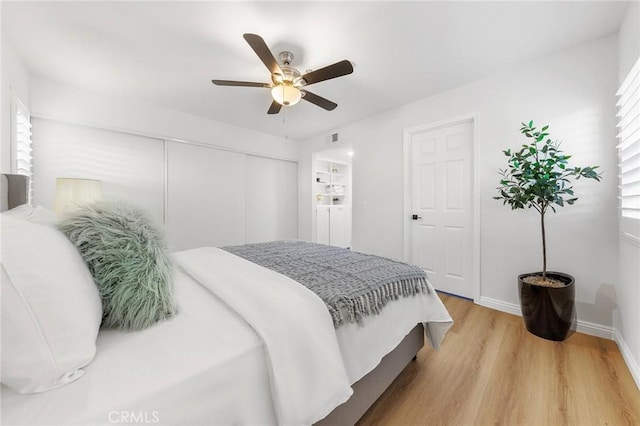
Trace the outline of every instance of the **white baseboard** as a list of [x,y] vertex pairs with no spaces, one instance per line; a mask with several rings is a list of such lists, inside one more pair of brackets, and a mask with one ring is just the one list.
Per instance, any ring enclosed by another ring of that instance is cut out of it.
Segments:
[[627,345],[624,339],[616,328],[614,336],[614,339],[618,346],[628,368],[635,382],[639,390],[640,388],[640,366]]
[[607,339],[610,340],[614,340],[616,330],[610,326],[606,326],[582,320],[577,320],[577,331],[586,334]]
[[[577,324],[576,331],[586,334],[611,340],[614,340],[615,332],[615,328],[581,320],[577,320]],[[499,300],[481,296],[479,305],[518,316],[521,316],[521,310],[519,305]]]
[[521,316],[521,311],[519,305],[487,297],[482,296],[481,295],[479,305],[486,307],[518,316]]

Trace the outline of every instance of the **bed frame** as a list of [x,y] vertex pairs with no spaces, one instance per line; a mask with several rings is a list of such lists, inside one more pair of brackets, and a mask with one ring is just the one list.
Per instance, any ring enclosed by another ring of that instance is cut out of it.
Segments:
[[377,367],[366,375],[352,386],[354,392],[348,401],[334,409],[327,417],[316,423],[317,426],[354,425],[374,403],[404,369],[415,357],[424,344],[424,329],[422,324],[417,324],[396,348],[385,356]]
[[[352,386],[354,392],[348,401],[334,409],[328,416],[316,423],[317,426],[329,426],[338,425],[342,426],[353,425],[358,421],[403,370],[415,357],[424,344],[424,329],[422,324],[418,324],[405,337],[399,345],[382,359],[379,365]],[[22,175],[0,174],[0,211],[5,211],[27,202],[27,177]]]

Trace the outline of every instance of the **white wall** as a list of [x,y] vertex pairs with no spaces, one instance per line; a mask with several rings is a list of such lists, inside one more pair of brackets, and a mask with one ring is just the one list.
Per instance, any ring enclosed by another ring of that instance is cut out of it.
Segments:
[[61,121],[119,130],[165,139],[175,139],[208,144],[256,155],[297,161],[297,142],[270,135],[173,110],[136,100],[114,98],[98,93],[56,83],[37,76],[32,76],[30,83],[31,91],[31,115]]
[[1,35],[1,49],[0,53],[1,61],[1,78],[0,137],[1,141],[0,160],[0,171],[5,172],[12,172],[11,155],[11,131],[12,127],[11,122],[14,116],[15,110],[15,98],[18,97],[29,110],[30,104],[29,77],[28,71],[22,62],[16,55],[10,42],[6,36]]
[[[640,387],[640,308],[640,247],[629,240],[619,237],[619,274],[616,288],[618,303],[618,308],[615,312],[614,325],[618,333],[617,339],[626,361],[636,380],[636,384]],[[640,56],[640,2],[631,2],[625,18],[618,35],[619,69],[619,82],[621,83]]]
[[622,82],[634,64],[638,59],[638,55],[640,51],[640,2],[636,1],[630,1],[625,17],[621,25],[618,36],[618,73],[619,81]]
[[[409,128],[474,112],[479,113],[480,166],[478,183],[481,202],[481,297],[518,305],[516,277],[519,273],[541,270],[541,254],[538,216],[532,211],[512,211],[493,199],[499,179],[497,170],[505,166],[503,149],[520,146],[522,139],[518,129],[521,121],[532,119],[541,124],[550,124],[551,136],[563,140],[565,151],[572,154],[574,165],[600,165],[605,178],[602,183],[580,180],[574,186],[580,199],[575,205],[547,218],[549,268],[573,274],[577,281],[577,298],[579,319],[607,326],[612,326],[613,288],[616,279],[617,251],[615,117],[614,100],[617,78],[616,36],[610,36],[498,74],[491,77],[349,125],[339,130],[341,138],[353,144],[353,248],[357,250],[398,259],[403,259],[403,130]],[[300,212],[300,238],[310,239],[309,199],[305,183],[301,179],[299,192]],[[310,179],[308,154],[324,145],[322,136],[305,141],[300,151],[299,170],[300,178]]]

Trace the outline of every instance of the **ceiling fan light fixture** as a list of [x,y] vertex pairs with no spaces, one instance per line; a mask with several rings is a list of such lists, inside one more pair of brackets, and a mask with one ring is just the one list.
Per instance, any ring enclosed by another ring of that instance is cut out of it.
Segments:
[[281,111],[281,107],[295,105],[302,99],[327,111],[333,111],[338,105],[331,101],[306,90],[306,86],[343,76],[353,73],[353,66],[349,60],[343,60],[316,70],[308,70],[304,75],[291,65],[294,58],[292,53],[287,51],[281,52],[279,56],[281,65],[276,59],[264,40],[257,34],[246,33],[242,36],[270,72],[271,83],[262,83],[225,80],[212,80],[212,83],[218,86],[225,86],[270,88],[273,100],[266,114],[277,114]]
[[294,105],[299,102],[302,96],[300,90],[289,82],[286,81],[281,84],[276,85],[271,89],[271,93],[274,100],[278,103],[285,106],[289,106]]

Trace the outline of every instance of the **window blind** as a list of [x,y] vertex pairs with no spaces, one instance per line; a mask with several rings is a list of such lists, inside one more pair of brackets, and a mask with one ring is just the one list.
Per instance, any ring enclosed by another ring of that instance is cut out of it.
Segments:
[[617,93],[618,99],[617,105],[618,109],[617,117],[618,121],[617,127],[619,176],[619,204],[621,220],[621,233],[640,239],[640,57],[626,77]]
[[32,149],[30,114],[22,102],[16,98],[16,120],[15,159],[15,169],[16,173],[28,176],[28,184],[27,203],[31,203],[33,195],[33,189],[32,178],[33,172]]

